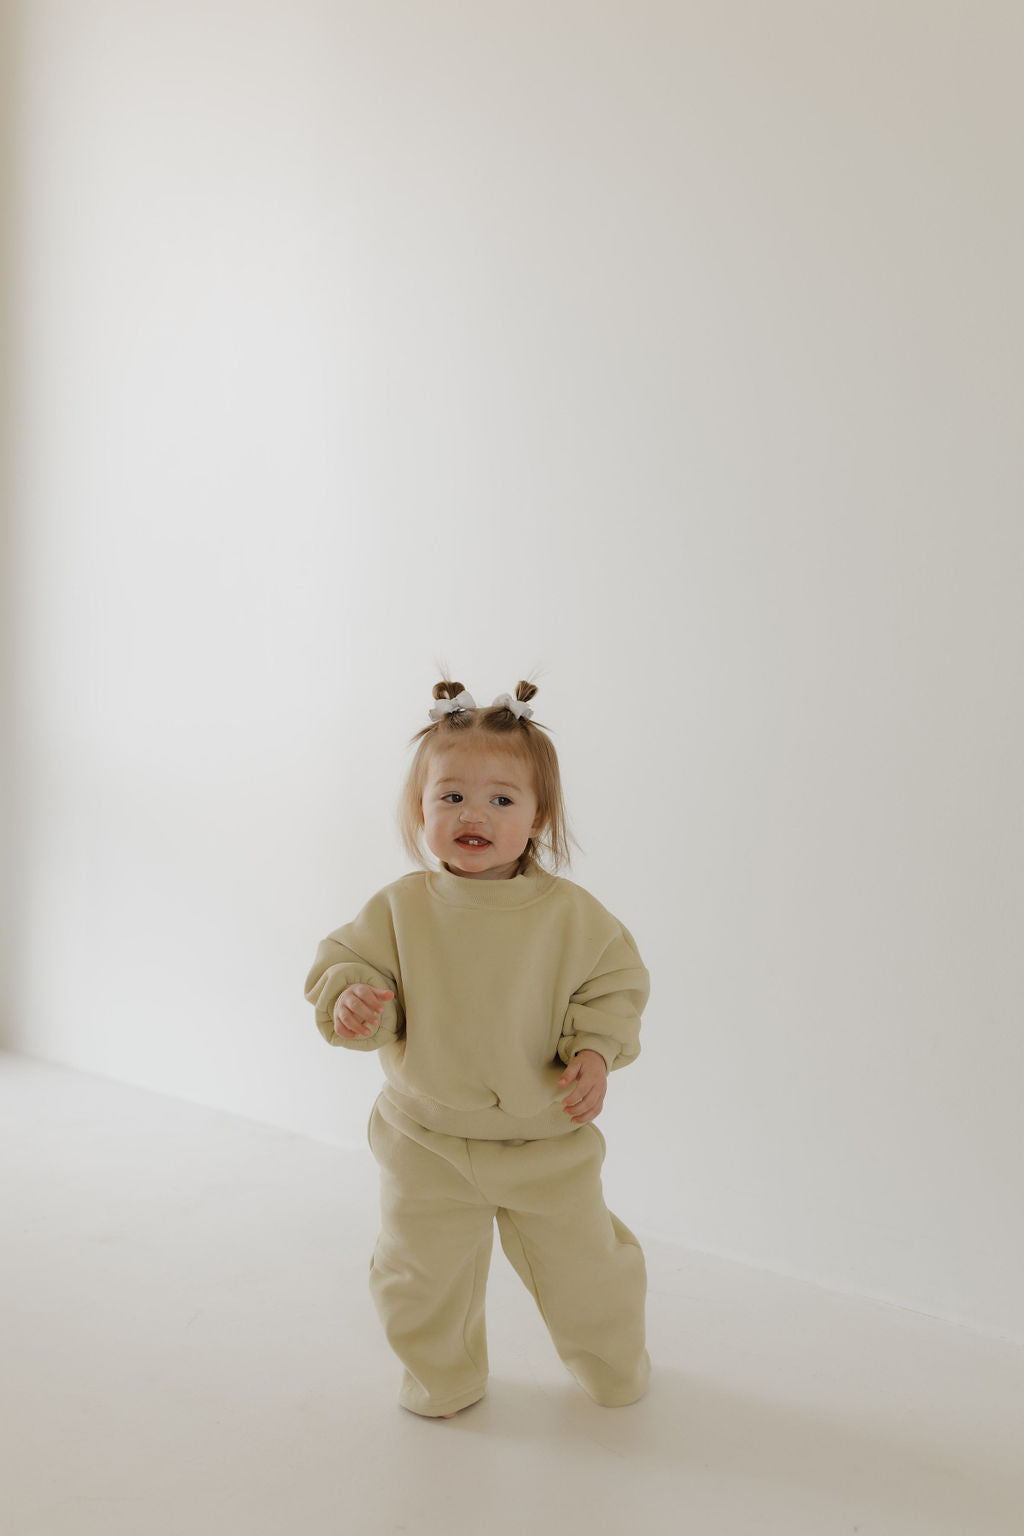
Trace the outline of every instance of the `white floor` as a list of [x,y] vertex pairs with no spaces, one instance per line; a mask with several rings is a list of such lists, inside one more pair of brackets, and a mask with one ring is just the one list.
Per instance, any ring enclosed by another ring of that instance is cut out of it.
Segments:
[[0,1533],[10,1536],[277,1536],[292,1532],[547,1536],[554,1532],[689,1536],[1020,1536],[1024,1531],[1024,1351],[906,1311],[863,1302],[642,1238],[649,1270],[648,1343],[655,1370],[648,1396],[626,1409],[600,1409],[580,1391],[555,1354],[539,1313],[495,1242],[488,1296],[489,1388],[485,1400],[447,1422],[421,1419],[396,1405],[400,1368],[382,1335],[365,1282],[377,1227],[377,1169],[369,1151],[350,1153],[114,1083],[0,1053],[0,1177],[3,1181],[0,1342]]

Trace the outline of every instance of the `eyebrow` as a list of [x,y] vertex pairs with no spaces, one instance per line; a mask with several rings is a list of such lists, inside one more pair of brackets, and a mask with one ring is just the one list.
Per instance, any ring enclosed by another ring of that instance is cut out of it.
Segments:
[[[491,781],[492,786],[508,788],[521,792],[520,786],[504,781]],[[457,778],[446,778],[437,781],[438,786],[452,783],[457,784],[463,781]]]

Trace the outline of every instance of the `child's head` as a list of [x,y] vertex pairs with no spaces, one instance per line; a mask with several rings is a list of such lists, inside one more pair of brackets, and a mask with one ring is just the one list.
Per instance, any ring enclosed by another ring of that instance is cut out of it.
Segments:
[[[427,870],[420,838],[440,861],[467,875],[476,877],[506,866],[511,874],[521,874],[540,864],[538,849],[542,847],[551,853],[554,870],[571,862],[557,755],[544,727],[502,705],[449,711],[410,738],[419,743],[400,798],[400,827],[403,844],[413,861]],[[464,691],[462,683],[443,680],[434,686],[433,699],[454,699]],[[476,831],[491,845],[476,852],[455,840]],[[513,697],[524,703],[536,695],[536,686],[520,680]]]

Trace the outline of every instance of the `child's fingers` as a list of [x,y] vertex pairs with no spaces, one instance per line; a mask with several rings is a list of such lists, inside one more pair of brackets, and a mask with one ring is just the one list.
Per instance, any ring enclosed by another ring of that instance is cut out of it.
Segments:
[[338,1031],[351,1037],[355,1034],[368,1035],[379,1025],[386,1002],[379,1001],[380,996],[389,997],[394,995],[391,989],[379,989],[367,984],[358,983],[349,987],[339,997],[336,1004],[335,1022],[340,1018],[350,1028]]
[[[336,1032],[343,1034],[349,1038],[370,1034],[379,1024],[383,1005],[376,1005],[372,1011],[359,997],[347,997],[343,993],[335,1006],[334,1020]],[[357,1001],[360,1007],[354,1006]]]
[[600,1091],[598,1084],[580,1093],[577,1088],[575,1099],[572,1093],[563,1101],[563,1108],[574,1120],[581,1117],[590,1118],[599,1113],[604,1101],[604,1096]]
[[340,1017],[335,1020],[335,1031],[347,1038],[352,1039],[369,1034],[369,1029],[360,1022],[356,1021],[353,1017]]

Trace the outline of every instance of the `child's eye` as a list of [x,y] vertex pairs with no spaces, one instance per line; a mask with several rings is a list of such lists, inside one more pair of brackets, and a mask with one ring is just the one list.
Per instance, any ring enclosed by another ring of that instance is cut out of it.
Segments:
[[[451,792],[441,797],[443,801],[458,795],[461,800],[461,794],[458,792]],[[511,805],[512,802],[509,796],[500,795],[493,798],[495,798],[504,800]]]

